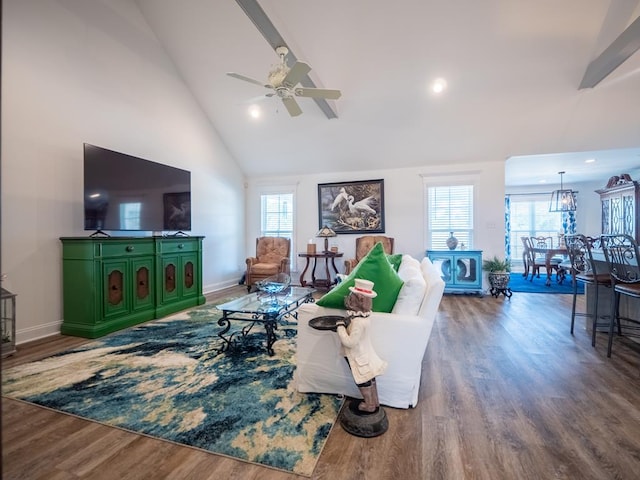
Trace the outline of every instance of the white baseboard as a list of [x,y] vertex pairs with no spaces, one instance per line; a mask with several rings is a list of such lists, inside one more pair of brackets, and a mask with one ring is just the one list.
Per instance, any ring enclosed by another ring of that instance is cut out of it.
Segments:
[[51,322],[47,324],[16,330],[16,345],[18,345],[37,340],[47,337],[60,334],[62,320],[55,322]]
[[237,280],[228,280],[226,281],[207,285],[203,285],[203,294],[205,295],[219,291],[239,284]]

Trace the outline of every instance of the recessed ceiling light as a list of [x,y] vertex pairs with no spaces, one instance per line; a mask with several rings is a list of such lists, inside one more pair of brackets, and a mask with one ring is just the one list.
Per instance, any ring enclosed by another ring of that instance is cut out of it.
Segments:
[[542,179],[538,181],[540,182],[538,183],[541,183],[542,184],[547,182],[546,179]]
[[595,163],[596,161],[596,159],[590,158],[591,159],[587,159],[586,158],[585,163]]
[[431,85],[431,89],[433,93],[438,94],[442,93],[446,88],[447,87],[447,83],[445,79],[441,78],[436,78]]
[[253,105],[249,107],[249,114],[252,118],[256,119],[260,117],[261,115],[261,109],[257,105]]

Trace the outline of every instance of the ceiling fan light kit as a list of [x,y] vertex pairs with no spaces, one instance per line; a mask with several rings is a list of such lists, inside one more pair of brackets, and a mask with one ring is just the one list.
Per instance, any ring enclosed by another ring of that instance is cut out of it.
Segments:
[[317,88],[308,88],[296,87],[305,76],[311,71],[311,67],[306,63],[297,61],[290,69],[286,63],[286,57],[289,51],[287,47],[283,46],[278,46],[276,51],[280,57],[280,63],[273,66],[269,72],[268,77],[268,82],[264,83],[249,77],[239,74],[231,72],[227,73],[231,77],[264,87],[274,91],[274,93],[268,93],[264,96],[270,96],[277,95],[282,101],[290,116],[294,117],[300,115],[302,112],[294,97],[319,98],[335,100],[341,97],[341,92],[337,90]]

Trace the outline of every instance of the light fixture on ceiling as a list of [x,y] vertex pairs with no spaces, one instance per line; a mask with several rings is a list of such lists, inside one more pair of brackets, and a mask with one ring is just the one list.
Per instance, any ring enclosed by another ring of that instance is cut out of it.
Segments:
[[563,189],[563,176],[565,171],[558,172],[561,177],[560,189],[552,192],[549,208],[549,212],[561,212],[576,211],[575,193],[570,189]]
[[432,83],[431,88],[432,92],[436,94],[440,94],[445,90],[447,86],[447,81],[443,78],[438,78]]
[[261,108],[256,105],[251,105],[249,108],[249,114],[252,118],[257,119],[261,116]]

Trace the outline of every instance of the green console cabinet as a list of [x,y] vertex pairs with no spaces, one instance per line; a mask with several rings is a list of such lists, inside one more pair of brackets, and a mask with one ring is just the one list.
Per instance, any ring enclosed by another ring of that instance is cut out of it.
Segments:
[[63,321],[61,329],[62,334],[94,338],[187,308],[206,303],[202,291],[202,237],[81,237],[65,237],[61,239],[63,247]]
[[157,294],[157,304],[156,311],[159,318],[163,316],[194,305],[194,300],[202,297],[201,271],[202,267],[201,252],[201,242],[186,241],[181,237],[176,238],[164,238],[158,242],[158,250],[156,274]]

